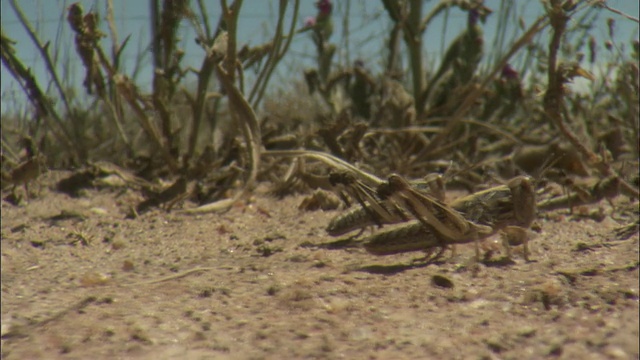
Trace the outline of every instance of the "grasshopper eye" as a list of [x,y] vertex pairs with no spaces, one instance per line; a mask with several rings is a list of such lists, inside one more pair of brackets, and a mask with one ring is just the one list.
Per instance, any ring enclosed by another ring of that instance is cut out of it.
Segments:
[[381,184],[376,190],[376,191],[378,195],[381,199],[386,199],[390,196],[392,195],[392,191],[389,185],[390,184]]
[[388,177],[388,180],[389,190],[393,192],[398,191],[409,188],[410,186],[405,179],[404,179],[400,176],[396,174],[393,174]]

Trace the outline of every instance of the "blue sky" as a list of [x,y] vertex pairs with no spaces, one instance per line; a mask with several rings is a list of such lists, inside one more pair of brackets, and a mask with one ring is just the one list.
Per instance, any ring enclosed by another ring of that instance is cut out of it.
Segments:
[[[390,27],[380,1],[370,0],[352,0],[348,1],[334,1],[334,34],[331,40],[341,49],[334,61],[344,65],[358,58],[364,59],[368,67],[375,68],[382,64],[381,47]],[[81,92],[84,70],[75,51],[72,34],[66,19],[65,9],[73,2],[58,0],[21,0],[17,2],[43,42],[51,41],[50,49],[52,54],[57,53],[56,66],[61,71],[66,68],[72,86]],[[120,43],[129,33],[131,37],[124,54],[124,71],[129,74],[133,69],[135,59],[142,54],[145,61],[137,81],[142,89],[149,89],[153,70],[150,65],[149,40],[149,1],[143,0],[130,1],[113,0],[116,23]],[[275,27],[278,0],[245,0],[240,16],[239,42],[259,45],[267,40]],[[44,62],[26,34],[8,0],[1,0],[1,21],[4,32],[17,43],[15,47],[17,54],[33,72],[43,88],[47,88],[50,80],[45,70]],[[442,16],[432,23],[425,35],[425,57],[428,62],[438,62],[442,49],[466,27],[466,14],[452,9],[446,25]],[[300,34],[294,39],[289,53],[279,67],[273,80],[275,85],[294,78],[300,80],[302,69],[313,65],[314,45],[306,34]],[[606,18],[613,18],[616,22],[615,43],[626,44],[628,50],[630,40],[638,38],[638,24],[602,9],[594,23],[596,29],[594,33],[601,48],[608,36]],[[24,106],[26,101],[21,89],[3,66],[1,72],[1,113],[16,106]],[[184,64],[199,68],[204,51],[194,42],[194,33],[188,22],[184,22],[180,32],[182,37],[180,45],[185,51]],[[488,0],[484,3],[495,12],[484,25],[486,50],[490,48],[496,35],[497,13],[506,0]],[[539,1],[513,1],[518,13],[529,26],[543,12]],[[626,0],[609,0],[608,5],[637,18],[639,10],[638,1]],[[100,13],[103,20],[106,13],[106,0],[79,1],[87,11],[91,9]],[[314,0],[302,0],[298,20],[300,26],[305,17],[315,15]],[[219,1],[206,1],[212,26],[216,25],[220,12]],[[349,47],[344,41],[342,21],[349,6]],[[513,27],[507,35],[507,39],[515,36],[518,30],[514,19]],[[433,0],[425,2],[425,12],[438,2]],[[104,49],[110,49],[110,39],[104,39]],[[106,22],[101,21],[103,32],[108,32]],[[187,83],[196,81],[194,76],[186,79]]]

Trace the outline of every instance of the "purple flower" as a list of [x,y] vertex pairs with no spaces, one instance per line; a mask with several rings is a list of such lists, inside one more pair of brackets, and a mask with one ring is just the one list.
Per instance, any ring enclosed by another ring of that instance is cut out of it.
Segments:
[[468,22],[469,26],[474,26],[477,24],[480,17],[480,14],[478,10],[476,9],[470,9],[468,15]]
[[508,64],[507,64],[502,68],[501,75],[502,77],[506,79],[517,79],[519,76],[518,72],[512,67]]
[[310,28],[316,25],[316,18],[312,16],[308,16],[310,17],[305,18],[303,24],[304,28]]
[[332,10],[332,4],[330,0],[318,0],[315,5],[318,9],[320,13],[320,15],[324,15],[325,16],[330,14]]

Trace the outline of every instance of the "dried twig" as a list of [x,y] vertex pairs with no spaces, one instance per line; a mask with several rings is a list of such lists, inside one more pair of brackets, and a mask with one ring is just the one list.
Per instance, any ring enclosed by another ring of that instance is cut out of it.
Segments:
[[[567,24],[570,18],[570,11],[565,10],[563,6],[563,2],[559,0],[551,0],[547,9],[550,23],[553,28],[553,33],[549,45],[548,74],[548,88],[545,94],[543,102],[545,113],[562,134],[587,160],[588,165],[596,168],[603,176],[608,177],[617,175],[606,160],[595,153],[584,145],[573,132],[564,122],[570,119],[563,119],[563,114],[566,118],[569,115],[565,108],[564,99],[564,85],[570,78],[571,74],[567,74],[568,68],[559,66],[557,58],[561,40]],[[620,178],[620,186],[626,193],[633,194],[636,198],[640,197],[638,190]]]
[[320,161],[328,165],[335,170],[348,172],[352,174],[369,186],[376,187],[385,183],[384,180],[359,169],[351,164],[343,160],[329,154],[317,151],[301,150],[273,150],[271,151],[265,151],[261,154],[269,156],[298,157],[304,157]]
[[[237,65],[236,50],[236,31],[237,19],[242,1],[235,1],[230,8],[226,6],[226,1],[222,0],[224,15],[229,31],[225,58],[215,66],[218,78],[227,93],[231,113],[235,120],[240,126],[247,145],[247,157],[249,164],[249,169],[248,177],[241,191],[237,193],[234,197],[187,210],[186,212],[192,214],[225,211],[249,192],[255,183],[258,171],[260,160],[261,142],[260,129],[256,115],[248,102],[235,84],[233,75]],[[217,56],[213,52],[208,56]]]
[[611,7],[607,4],[606,0],[596,0],[594,2],[596,6],[600,6],[612,12],[628,19],[637,23],[639,23],[640,21],[637,17],[634,17],[621,11]]
[[546,27],[550,23],[545,15],[536,20],[530,28],[513,44],[511,48],[496,64],[493,69],[484,79],[479,86],[475,88],[467,95],[441,133],[435,136],[425,148],[423,153],[429,153],[438,148],[455,128],[471,108],[476,101],[484,92],[484,90],[491,80],[501,71],[511,58],[523,47],[531,42],[534,36]]
[[[286,10],[288,1],[280,1],[278,22],[276,26],[276,31],[274,36],[268,58],[265,66],[259,75],[249,95],[248,99],[254,108],[258,106],[264,94],[274,69],[287,52],[295,33],[295,28],[297,25],[297,19],[300,2],[299,0],[294,0],[293,14],[287,37],[282,34]],[[282,41],[286,40],[283,46]]]

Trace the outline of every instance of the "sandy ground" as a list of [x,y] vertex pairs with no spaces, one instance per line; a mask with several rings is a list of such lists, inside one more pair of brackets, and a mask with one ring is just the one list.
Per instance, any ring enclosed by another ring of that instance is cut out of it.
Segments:
[[[355,359],[639,359],[639,306],[638,233],[626,240],[616,240],[613,231],[620,224],[607,215],[600,223],[590,219],[571,219],[564,209],[539,220],[542,230],[530,243],[532,262],[525,262],[520,248],[514,248],[512,263],[492,261],[472,272],[473,246],[460,246],[454,258],[448,252],[443,261],[429,264],[411,262],[421,253],[376,257],[357,247],[322,246],[337,242],[323,231],[330,219],[341,211],[311,212],[297,209],[304,196],[294,196],[279,200],[257,193],[253,203],[237,206],[227,213],[194,216],[154,210],[136,219],[125,219],[124,213],[141,198],[134,191],[90,190],[77,199],[44,188],[38,197],[18,207],[2,200],[2,311],[2,359],[333,359],[340,358]],[[63,175],[48,173],[50,184]],[[485,242],[485,248],[493,247],[493,238]]]

